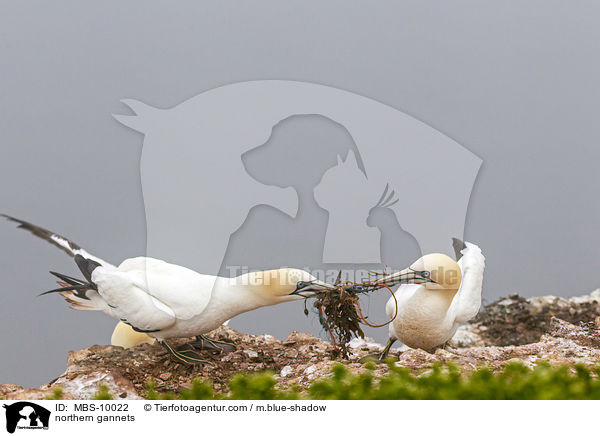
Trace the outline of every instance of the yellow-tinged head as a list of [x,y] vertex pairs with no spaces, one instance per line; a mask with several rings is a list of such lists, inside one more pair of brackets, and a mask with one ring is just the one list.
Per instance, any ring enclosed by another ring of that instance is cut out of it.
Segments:
[[272,300],[272,304],[280,302],[310,297],[319,292],[337,289],[335,287],[319,280],[304,270],[292,268],[283,268],[279,269],[253,272],[239,276],[233,279],[238,286],[248,286],[253,292],[267,300]]
[[460,286],[462,278],[462,272],[457,262],[447,255],[440,253],[433,253],[422,256],[408,268],[427,279],[423,284],[427,289],[436,290],[458,290]]
[[420,258],[409,267],[399,272],[388,275],[373,282],[389,286],[397,284],[422,284],[426,289],[433,290],[447,290],[456,291],[459,289],[462,279],[462,273],[458,264],[451,258],[445,254],[437,253],[431,253]]
[[116,326],[111,337],[111,345],[120,346],[125,348],[129,348],[142,343],[147,343],[152,344],[156,340],[144,333],[136,332],[133,328],[126,324],[120,321]]

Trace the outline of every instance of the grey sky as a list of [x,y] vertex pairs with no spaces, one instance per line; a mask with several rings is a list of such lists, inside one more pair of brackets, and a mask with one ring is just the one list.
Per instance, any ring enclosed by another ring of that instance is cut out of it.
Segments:
[[[0,203],[2,211],[63,233],[94,253],[113,262],[144,253],[146,229],[139,170],[142,136],[115,122],[110,113],[126,113],[119,99],[128,96],[165,109],[206,90],[233,82],[260,79],[285,79],[320,83],[363,95],[404,111],[452,138],[484,160],[470,202],[464,237],[480,245],[487,259],[484,298],[489,301],[506,293],[574,295],[597,289],[600,247],[597,166],[600,158],[598,113],[600,60],[597,50],[599,6],[589,1],[573,5],[558,1],[500,2],[379,3],[377,7],[340,1],[289,3],[257,2],[226,5],[183,2],[168,9],[153,2],[105,2],[98,4],[76,2],[24,3],[3,1],[0,19]],[[64,369],[67,350],[107,342],[115,322],[103,314],[68,310],[62,298],[34,297],[54,283],[47,270],[76,273],[75,265],[63,253],[6,223],[0,223],[0,308],[2,356],[0,363],[0,383],[35,385],[49,381]],[[234,324],[239,330],[284,335],[294,329],[318,333],[317,321],[303,317],[301,304],[287,304],[243,315]],[[381,329],[377,339],[384,339],[387,330]]]

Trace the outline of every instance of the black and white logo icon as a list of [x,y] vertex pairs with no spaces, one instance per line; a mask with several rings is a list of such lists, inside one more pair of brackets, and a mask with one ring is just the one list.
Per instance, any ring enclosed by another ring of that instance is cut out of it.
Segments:
[[4,405],[6,418],[6,430],[10,433],[14,433],[16,429],[48,429],[51,412],[43,407],[31,402],[21,401],[8,405]]

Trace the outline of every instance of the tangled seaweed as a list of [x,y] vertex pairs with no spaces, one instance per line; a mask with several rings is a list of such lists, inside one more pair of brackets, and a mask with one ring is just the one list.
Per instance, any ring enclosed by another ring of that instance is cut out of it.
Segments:
[[[362,311],[359,300],[359,295],[383,288],[387,288],[395,300],[394,292],[386,285],[371,282],[361,283],[348,282],[340,283],[339,276],[336,282],[337,291],[331,291],[318,294],[313,305],[318,311],[320,324],[329,335],[332,343],[335,347],[337,355],[347,358],[349,354],[347,345],[353,337],[365,338],[361,325],[367,325],[371,327],[382,327],[392,322],[395,317],[383,324],[375,325],[368,322]],[[305,314],[308,315],[308,311],[305,307]]]

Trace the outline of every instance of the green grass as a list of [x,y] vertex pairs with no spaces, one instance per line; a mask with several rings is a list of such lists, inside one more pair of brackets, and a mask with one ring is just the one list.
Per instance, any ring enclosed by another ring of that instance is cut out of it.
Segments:
[[[214,394],[210,383],[194,380],[190,389],[185,390],[178,396],[170,395],[169,398],[188,399],[358,399],[552,399],[600,399],[600,368],[591,370],[583,366],[568,367],[564,366],[553,366],[543,363],[531,369],[520,363],[509,363],[500,371],[495,373],[486,368],[482,368],[467,376],[463,376],[458,368],[452,365],[445,366],[437,365],[418,375],[414,375],[407,369],[390,365],[390,374],[377,380],[372,371],[373,366],[367,365],[367,370],[361,374],[354,374],[346,367],[340,364],[333,366],[332,376],[313,382],[306,392],[301,394],[297,388],[279,390],[275,388],[276,381],[272,374],[268,373],[237,375],[229,382],[230,391],[226,394]],[[150,384],[148,390],[148,397],[155,400],[160,397]]]
[[63,392],[62,388],[58,387],[56,387],[55,389],[54,387],[52,394],[50,394],[47,396],[46,397],[47,400],[61,400],[63,397]]
[[[469,375],[463,375],[457,367],[452,365],[436,365],[418,375],[413,375],[409,370],[389,364],[389,374],[382,378],[375,378],[373,364],[367,364],[363,374],[355,374],[342,364],[334,365],[331,376],[313,382],[307,390],[301,393],[297,386],[284,390],[276,389],[276,378],[269,372],[250,374],[238,374],[229,381],[229,392],[223,394],[215,393],[210,383],[195,379],[189,387],[178,394],[168,393],[158,393],[152,382],[148,382],[145,397],[150,400],[163,399],[187,399],[198,400],[231,399],[276,400],[299,399],[331,400],[348,399],[490,399],[600,399],[600,367],[591,369],[581,365],[572,367],[562,366],[553,366],[543,363],[531,369],[520,363],[509,363],[502,370],[495,373],[486,368],[479,369]],[[102,387],[94,399],[111,399],[107,387]]]

